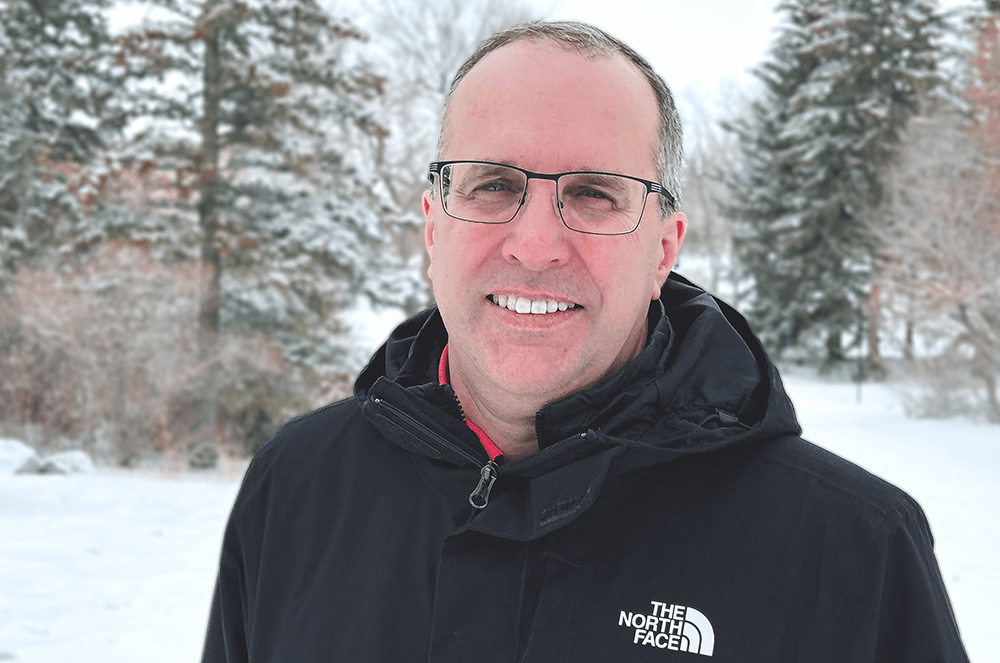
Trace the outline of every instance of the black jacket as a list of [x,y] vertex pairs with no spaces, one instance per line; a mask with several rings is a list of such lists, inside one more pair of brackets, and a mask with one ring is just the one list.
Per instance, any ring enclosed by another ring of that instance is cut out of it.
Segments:
[[436,368],[447,337],[440,316],[433,308],[399,326],[357,380],[355,397],[291,421],[253,459],[227,526],[205,650],[205,662],[606,661],[712,661],[893,662],[967,661],[933,554],[931,534],[919,506],[902,491],[798,437],[799,429],[775,369],[738,313],[674,276],[650,309],[651,335],[644,351],[607,382],[541,409],[536,418],[540,452],[503,467],[481,512],[468,503],[488,456],[465,424],[451,387],[438,385]]

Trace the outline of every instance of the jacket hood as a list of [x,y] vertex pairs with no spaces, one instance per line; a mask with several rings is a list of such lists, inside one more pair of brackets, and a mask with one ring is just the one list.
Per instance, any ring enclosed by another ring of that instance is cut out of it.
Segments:
[[[797,435],[801,432],[777,371],[743,317],[732,308],[676,274],[670,274],[659,299],[651,302],[649,314],[651,331],[645,349],[607,381],[546,406],[536,414],[536,429],[541,452],[566,439],[586,434],[593,443],[626,451],[625,465],[644,464],[785,434]],[[437,384],[438,363],[448,336],[437,308],[431,308],[399,325],[374,356],[355,384],[356,397],[364,404],[371,399],[386,400],[427,429],[431,439],[415,440],[413,435],[391,435],[395,441],[416,452],[438,457],[455,455],[434,440],[440,435],[461,442],[460,447],[485,460],[477,440],[463,423],[461,409],[450,386]]]

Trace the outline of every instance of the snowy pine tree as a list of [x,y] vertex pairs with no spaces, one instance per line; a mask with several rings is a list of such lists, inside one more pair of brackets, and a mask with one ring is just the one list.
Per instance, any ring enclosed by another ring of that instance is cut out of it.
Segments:
[[769,346],[778,349],[795,344],[832,362],[843,358],[842,335],[863,325],[863,313],[877,244],[865,228],[862,211],[881,197],[879,171],[889,159],[900,129],[917,109],[919,94],[936,84],[936,46],[941,24],[931,0],[789,0],[778,6],[786,18],[767,62],[757,71],[766,91],[747,119],[733,125],[741,140],[742,164],[730,180],[731,214],[739,223],[734,241],[739,259],[754,285],[751,317]]
[[195,236],[201,259],[212,271],[201,313],[202,326],[213,333],[232,326],[275,332],[284,340],[288,357],[303,364],[338,363],[344,350],[337,313],[357,294],[383,295],[368,286],[370,276],[392,271],[404,294],[417,277],[397,268],[381,227],[384,207],[372,190],[376,176],[357,165],[353,148],[365,134],[383,131],[370,104],[381,92],[382,80],[352,59],[350,47],[364,36],[349,23],[331,16],[314,0],[223,2],[215,0],[154,0],[154,20],[119,39],[134,82],[139,133],[120,159],[152,160],[162,172],[176,173],[175,204],[191,218],[187,243]]
[[0,190],[0,289],[6,288],[22,263],[50,256],[56,248],[71,249],[82,217],[80,202],[87,197],[85,169],[103,145],[123,124],[124,115],[115,92],[117,88],[107,24],[102,13],[107,3],[100,0],[53,0],[45,2],[6,0],[0,4]]

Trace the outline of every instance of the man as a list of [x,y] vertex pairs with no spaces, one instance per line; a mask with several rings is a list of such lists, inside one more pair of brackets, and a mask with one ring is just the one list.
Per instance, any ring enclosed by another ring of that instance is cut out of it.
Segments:
[[514,28],[487,41],[458,73],[448,102],[430,188],[422,200],[436,307],[399,326],[357,381],[355,397],[292,421],[254,458],[227,527],[204,661],[689,661],[707,655],[718,661],[967,661],[931,549],[930,531],[917,504],[899,490],[802,440],[779,377],[741,316],[670,272],[687,222],[677,210],[681,133],[668,89],[637,54],[597,29],[577,23],[540,23]]

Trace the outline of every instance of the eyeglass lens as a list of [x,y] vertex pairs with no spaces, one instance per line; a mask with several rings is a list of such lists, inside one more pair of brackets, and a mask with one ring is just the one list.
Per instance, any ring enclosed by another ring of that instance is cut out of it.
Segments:
[[[557,182],[557,201],[564,223],[571,229],[582,232],[601,234],[618,234],[632,232],[638,223],[644,207],[646,188],[643,183],[625,177],[595,173],[572,173],[560,177]],[[457,163],[445,166],[441,171],[442,199],[447,213],[464,220],[481,223],[507,223],[516,215],[523,199],[528,178],[522,171],[502,165],[483,163]]]

